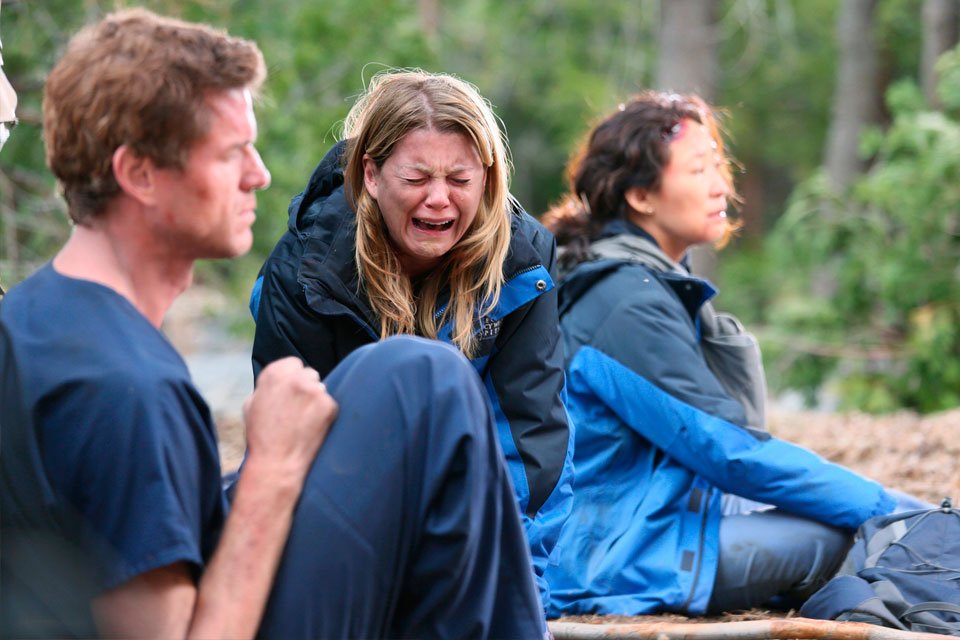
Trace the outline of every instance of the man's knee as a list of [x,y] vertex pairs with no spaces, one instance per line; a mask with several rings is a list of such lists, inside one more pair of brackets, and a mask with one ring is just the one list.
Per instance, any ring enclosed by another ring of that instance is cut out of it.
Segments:
[[394,374],[409,376],[415,373],[428,373],[432,371],[449,372],[454,375],[473,370],[466,358],[457,349],[443,342],[419,337],[403,335],[391,337],[362,347],[353,353],[345,362],[349,362],[354,356],[363,363],[364,368],[371,367],[370,373],[378,377]]
[[326,381],[335,398],[342,403],[358,395],[367,400],[380,394],[402,398],[404,405],[409,407],[430,403],[433,407],[446,396],[469,397],[484,393],[475,369],[457,349],[443,342],[412,336],[395,336],[357,349],[332,371]]

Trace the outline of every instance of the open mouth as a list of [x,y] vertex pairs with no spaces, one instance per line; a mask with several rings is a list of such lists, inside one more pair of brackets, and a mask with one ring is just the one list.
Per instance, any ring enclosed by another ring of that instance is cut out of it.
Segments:
[[444,231],[450,229],[453,225],[455,221],[451,220],[437,223],[429,222],[421,219],[413,218],[413,225],[419,229],[427,231]]

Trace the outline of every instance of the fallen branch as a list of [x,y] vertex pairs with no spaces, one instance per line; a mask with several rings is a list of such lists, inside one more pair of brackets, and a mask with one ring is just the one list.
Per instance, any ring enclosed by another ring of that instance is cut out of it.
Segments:
[[714,640],[819,639],[842,640],[928,640],[947,637],[939,634],[903,631],[866,623],[829,621],[803,618],[778,619],[714,623],[676,623],[666,622],[602,624],[575,623],[550,621],[548,627],[556,640],[611,640],[622,639],[671,640]]

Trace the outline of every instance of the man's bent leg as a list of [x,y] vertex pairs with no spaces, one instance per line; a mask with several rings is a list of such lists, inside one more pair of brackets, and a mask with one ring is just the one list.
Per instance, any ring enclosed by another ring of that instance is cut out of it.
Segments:
[[712,613],[737,610],[763,605],[776,596],[804,600],[836,573],[852,541],[850,532],[776,510],[768,510],[739,515],[726,516],[721,519],[719,559],[713,594],[708,609]]
[[308,476],[260,633],[265,637],[431,637],[454,638],[511,637],[542,637],[542,615],[532,576],[529,554],[487,400],[475,371],[457,351],[437,342],[401,336],[359,349],[342,362],[325,381],[341,410]]

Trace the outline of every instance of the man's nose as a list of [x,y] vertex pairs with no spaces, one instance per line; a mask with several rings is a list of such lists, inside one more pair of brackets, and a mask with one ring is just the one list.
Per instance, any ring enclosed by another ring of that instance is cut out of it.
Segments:
[[244,184],[243,186],[245,190],[262,190],[267,188],[271,182],[271,175],[269,171],[266,167],[258,151],[251,144],[248,154],[248,166],[244,176]]

